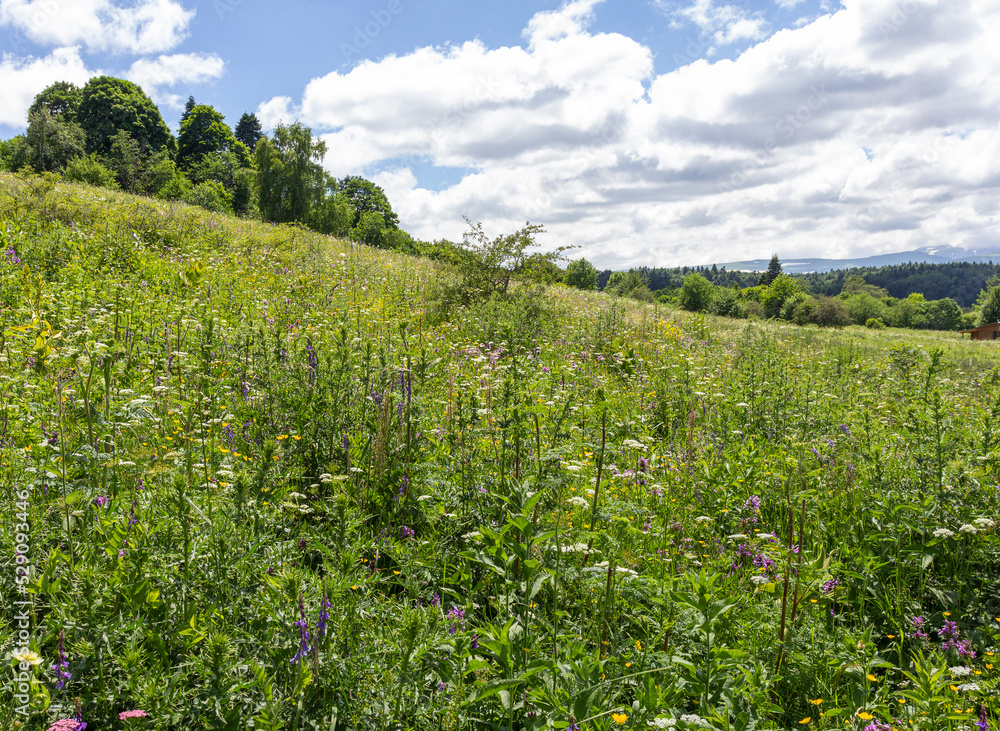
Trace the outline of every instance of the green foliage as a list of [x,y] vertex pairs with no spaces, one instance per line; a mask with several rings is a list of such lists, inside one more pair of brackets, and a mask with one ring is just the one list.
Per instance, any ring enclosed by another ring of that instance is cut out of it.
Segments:
[[254,113],[243,113],[234,131],[235,138],[247,148],[251,153],[255,151],[258,142],[264,137],[261,123]]
[[868,318],[864,323],[867,328],[875,330],[881,330],[886,328],[885,324],[883,320],[879,318]]
[[777,254],[773,254],[769,262],[768,269],[763,273],[758,281],[758,285],[765,286],[771,286],[784,273]]
[[[451,280],[445,283],[439,294],[442,305],[447,308],[457,304],[466,305],[506,295],[514,278],[524,274],[534,255],[527,250],[536,246],[535,237],[544,231],[541,225],[527,223],[522,229],[490,239],[484,231],[481,223],[473,223],[467,219],[469,228],[463,235],[463,244],[456,248],[455,272]],[[543,258],[553,262],[559,259],[563,248],[553,252],[542,254]]]
[[1000,321],[1000,286],[993,286],[987,293],[983,300],[979,315],[978,326],[989,324]]
[[627,272],[614,272],[610,277],[604,289],[606,293],[621,297],[632,297],[634,293],[648,292],[649,288],[648,286],[649,282],[648,275],[643,271],[635,269],[631,269]]
[[220,112],[208,105],[196,105],[187,113],[181,124],[178,140],[177,163],[182,170],[189,171],[203,161],[205,157],[229,151],[237,141]]
[[585,258],[581,258],[570,262],[567,266],[562,280],[569,286],[579,289],[586,290],[597,290],[597,271],[593,265]]
[[30,153],[30,164],[36,172],[57,172],[63,170],[70,161],[83,155],[85,147],[85,135],[83,129],[72,120],[51,114],[43,108],[30,115],[25,140]]
[[350,232],[351,239],[367,245],[378,248],[387,248],[387,230],[384,218],[381,213],[373,211],[366,211],[356,218],[356,222]]
[[678,302],[683,309],[693,312],[705,312],[710,308],[715,295],[714,286],[700,274],[692,273],[686,277],[680,291]]
[[745,316],[745,310],[740,300],[738,290],[731,288],[716,288],[714,294],[711,304],[708,311],[715,315],[734,318],[740,318]]
[[[123,133],[136,142],[140,148],[155,152],[165,148],[172,153],[176,149],[176,143],[156,106],[138,85],[125,80],[107,76],[99,76],[89,80],[82,90],[76,120],[87,134],[87,152],[110,153],[118,135]],[[124,184],[123,189],[130,190]]]
[[183,195],[184,202],[201,207],[207,210],[222,213],[232,213],[232,202],[228,193],[221,183],[209,180],[197,184]]
[[280,125],[274,130],[273,138],[260,140],[255,151],[259,211],[265,220],[278,223],[306,220],[312,207],[326,193],[327,177],[320,164],[326,153],[326,145],[320,140],[314,139],[310,128],[296,123],[288,126]]
[[113,173],[101,163],[98,157],[94,154],[75,158],[68,163],[63,173],[64,179],[74,182],[78,182],[111,189],[118,189],[118,183]]
[[61,117],[66,120],[76,122],[77,114],[82,98],[82,90],[69,82],[60,81],[52,84],[36,95],[28,111],[28,119],[44,110],[51,116]]
[[[787,322],[735,322],[587,291],[514,282],[438,321],[432,315],[435,280],[467,262],[468,248],[524,250],[534,227],[492,240],[471,224],[466,246],[420,244],[437,262],[338,241],[296,225],[276,226],[116,192],[60,184],[56,175],[1,175],[0,208],[0,483],[9,487],[0,534],[31,570],[11,572],[0,598],[2,616],[17,617],[21,600],[45,609],[31,614],[30,718],[0,703],[0,728],[45,729],[80,706],[87,728],[238,729],[525,729],[828,729],[888,726],[938,731],[1000,718],[995,654],[1000,643],[1000,538],[996,524],[1000,406],[994,394],[1000,351],[941,332],[801,329]],[[799,292],[787,296],[781,313],[817,312],[826,300]],[[717,295],[749,307],[760,302],[719,287]],[[120,721],[118,714],[135,707],[151,717]],[[59,687],[60,645],[71,676]]]
[[760,295],[760,302],[763,307],[765,316],[771,318],[778,317],[786,300],[801,291],[799,284],[792,278],[786,275],[779,275],[768,284],[762,287]]
[[398,228],[398,217],[393,211],[383,189],[370,181],[359,176],[347,176],[336,185],[339,193],[345,197],[355,211],[355,217],[351,227],[358,228],[361,224],[362,219],[366,213],[378,214],[383,220],[383,228],[388,229]]

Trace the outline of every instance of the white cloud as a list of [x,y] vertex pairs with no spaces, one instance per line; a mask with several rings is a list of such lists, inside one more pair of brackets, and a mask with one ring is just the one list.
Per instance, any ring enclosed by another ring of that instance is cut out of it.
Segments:
[[694,23],[703,34],[712,38],[715,44],[726,45],[747,40],[759,40],[765,37],[765,22],[761,16],[748,15],[744,9],[735,5],[715,5],[714,0],[695,0],[692,4],[678,11],[678,15]]
[[289,124],[296,121],[299,117],[299,113],[294,108],[291,97],[281,96],[272,99],[259,105],[256,111],[256,115],[261,123],[263,129],[272,130],[280,124]]
[[81,58],[78,48],[59,48],[43,58],[21,58],[5,53],[0,61],[0,124],[16,128],[24,127],[27,110],[36,95],[44,88],[57,81],[68,81],[82,86],[92,75]]
[[[334,72],[309,82],[298,109],[290,97],[275,98],[257,110],[263,122],[300,118],[324,136],[330,150],[326,164],[335,175],[368,171],[385,187],[406,228],[422,238],[460,237],[463,215],[483,221],[489,233],[509,230],[529,219],[547,225],[546,245],[581,244],[583,254],[600,266],[687,264],[770,256],[873,254],[931,245],[994,246],[1000,222],[1000,64],[1000,8],[994,0],[925,0],[911,5],[892,0],[849,0],[835,12],[772,35],[731,60],[695,62],[656,76],[650,50],[628,36],[592,32],[588,21],[601,5],[588,1],[568,4],[556,12],[539,14],[527,25],[524,47],[490,48],[477,41],[365,62],[346,73]],[[752,37],[735,10],[701,1],[690,18],[721,38]],[[475,171],[440,191],[421,187],[409,159]]]
[[0,27],[11,27],[15,42],[27,40],[44,46],[62,46],[81,45],[91,52],[131,53],[140,54],[160,53],[174,48],[186,37],[188,27],[195,14],[195,10],[186,10],[177,0],[134,0],[130,2],[117,2],[113,0],[4,0],[0,5]]
[[125,77],[143,87],[144,91],[156,102],[179,108],[183,107],[183,101],[179,95],[167,93],[166,89],[182,83],[187,84],[199,84],[221,78],[225,72],[225,62],[216,54],[189,53],[185,54],[162,55],[154,59],[140,59],[132,64]]
[[774,0],[775,4],[780,7],[784,9],[792,9],[803,2],[805,0]]

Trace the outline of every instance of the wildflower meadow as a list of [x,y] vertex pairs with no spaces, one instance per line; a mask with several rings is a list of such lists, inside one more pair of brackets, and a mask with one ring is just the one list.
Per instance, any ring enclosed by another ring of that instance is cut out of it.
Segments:
[[297,730],[508,729],[852,729],[987,730],[1000,724],[1000,514],[1000,351],[994,343],[964,342],[954,333],[804,327],[718,318],[556,286],[514,285],[506,296],[457,301],[452,266],[334,239],[296,226],[274,226],[40,176],[0,176],[0,646],[0,729],[138,729]]

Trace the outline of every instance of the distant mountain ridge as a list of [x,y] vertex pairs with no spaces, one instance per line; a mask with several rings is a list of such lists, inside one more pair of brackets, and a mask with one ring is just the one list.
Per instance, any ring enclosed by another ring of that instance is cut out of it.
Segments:
[[[807,258],[781,259],[782,270],[787,274],[802,274],[865,267],[878,267],[912,263],[945,264],[959,262],[986,263],[1000,263],[1000,251],[984,253],[959,247],[924,247],[914,250],[859,258],[839,259]],[[767,270],[769,259],[755,259],[751,260],[721,263],[715,265],[731,270],[762,272]]]

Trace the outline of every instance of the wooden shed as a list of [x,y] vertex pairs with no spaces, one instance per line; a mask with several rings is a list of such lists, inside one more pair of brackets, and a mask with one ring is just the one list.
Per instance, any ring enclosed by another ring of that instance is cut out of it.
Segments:
[[1000,335],[1000,322],[995,322],[990,324],[967,330],[961,331],[962,334],[969,333],[971,340],[996,340]]

